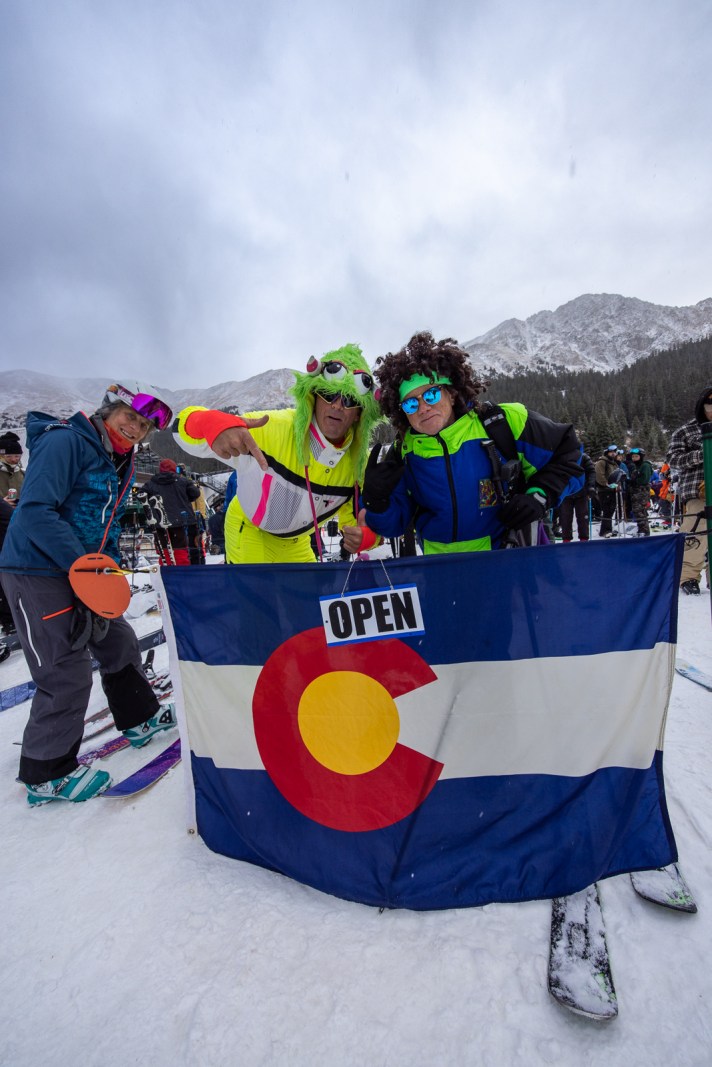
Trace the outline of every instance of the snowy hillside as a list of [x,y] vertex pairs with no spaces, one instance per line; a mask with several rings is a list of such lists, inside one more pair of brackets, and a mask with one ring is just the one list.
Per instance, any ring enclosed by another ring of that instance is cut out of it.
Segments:
[[[186,831],[181,768],[136,799],[28,809],[14,779],[27,704],[0,713],[0,804],[4,858],[0,902],[4,918],[0,1062],[10,1067],[79,1062],[94,1067],[176,1067],[490,1067],[555,1064],[565,1067],[706,1067],[712,1059],[710,943],[712,939],[712,790],[709,783],[709,752],[712,747],[712,694],[676,674],[668,718],[665,750],[667,795],[682,866],[700,907],[697,916],[672,913],[638,899],[625,875],[600,884],[620,1013],[614,1022],[595,1023],[570,1014],[547,995],[546,980],[550,907],[546,901],[439,912],[379,911],[325,895],[273,873],[214,854]],[[710,670],[710,600],[706,588],[700,597],[680,597],[679,654]],[[28,677],[20,653],[0,665],[2,688]],[[134,623],[140,634],[156,628],[156,617],[145,616]],[[156,651],[156,666],[168,664],[165,644]],[[95,682],[91,710],[104,703]]]
[[683,341],[699,340],[712,334],[712,297],[690,307],[665,307],[618,295],[588,294],[568,302],[554,311],[541,311],[525,320],[509,319],[484,335],[467,342],[466,347],[476,368],[510,374],[518,370],[573,369],[616,370],[661,350],[666,350]]
[[[512,318],[465,345],[476,368],[510,373],[518,368],[539,369],[551,368],[613,370],[686,340],[696,340],[712,334],[712,298],[685,308],[666,307],[616,295],[585,295],[553,311],[542,311],[524,321]],[[66,417],[78,410],[93,411],[108,383],[108,378],[72,379],[21,370],[9,370],[0,376],[0,421],[3,429],[22,427],[27,410],[36,409]],[[288,390],[294,382],[292,369],[269,370],[243,381],[230,381],[210,386],[203,384],[210,374],[207,364],[203,380],[191,389],[172,391],[162,382],[153,382],[175,409],[194,404],[209,407],[238,406],[243,411],[292,406]],[[367,353],[371,365],[380,353]],[[152,380],[148,368],[145,379]]]
[[[38,410],[67,417],[80,409],[88,413],[95,411],[111,378],[71,379],[36,372],[11,370],[1,374],[0,419],[3,429],[23,426],[27,410]],[[231,381],[208,387],[203,386],[174,392],[157,382],[153,383],[176,412],[189,405],[221,408],[237,404],[242,411],[291,406],[288,390],[294,383],[293,371],[287,369],[265,371],[242,382]],[[151,381],[147,371],[146,382]]]

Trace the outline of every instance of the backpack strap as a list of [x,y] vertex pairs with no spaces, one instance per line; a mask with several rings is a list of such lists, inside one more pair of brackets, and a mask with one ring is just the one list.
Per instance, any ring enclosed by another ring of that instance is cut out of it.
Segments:
[[490,401],[484,401],[481,405],[478,413],[483,426],[501,454],[508,460],[518,460],[519,456],[513,432],[506,418],[504,410],[499,406]]
[[[489,437],[481,442],[493,467],[493,480],[500,495],[503,481],[509,483],[509,491],[523,492],[524,482],[516,441],[503,409],[490,401],[484,401],[480,406],[478,413],[480,419]],[[504,456],[507,461],[503,466],[496,452]]]

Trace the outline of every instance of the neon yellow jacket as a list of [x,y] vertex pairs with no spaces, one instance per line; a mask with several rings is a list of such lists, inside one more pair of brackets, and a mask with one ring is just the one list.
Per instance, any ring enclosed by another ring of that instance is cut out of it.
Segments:
[[[337,514],[341,526],[356,524],[354,505],[355,474],[353,460],[349,452],[353,437],[352,429],[341,446],[337,447],[326,440],[313,421],[309,430],[310,460],[306,469],[299,464],[293,428],[295,408],[274,411],[246,413],[245,418],[259,418],[267,413],[269,420],[264,426],[250,428],[250,432],[269,464],[268,471],[262,471],[253,456],[237,456],[225,462],[237,470],[237,491],[235,500],[230,505],[231,519],[236,508],[240,519],[278,537],[291,538],[312,532],[314,524],[312,502],[319,524]],[[209,409],[189,407],[179,413],[174,430],[174,439],[185,452],[204,458],[217,457],[204,438],[191,436],[190,416],[195,412],[204,412]]]

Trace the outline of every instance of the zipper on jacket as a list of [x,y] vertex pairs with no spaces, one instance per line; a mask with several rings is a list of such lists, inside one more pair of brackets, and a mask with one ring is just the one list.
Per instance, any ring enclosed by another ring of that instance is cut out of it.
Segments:
[[446,470],[451,500],[453,520],[451,542],[455,543],[458,539],[458,511],[456,494],[449,451],[445,442],[438,433],[435,438],[439,441],[443,450],[443,457],[445,461]]

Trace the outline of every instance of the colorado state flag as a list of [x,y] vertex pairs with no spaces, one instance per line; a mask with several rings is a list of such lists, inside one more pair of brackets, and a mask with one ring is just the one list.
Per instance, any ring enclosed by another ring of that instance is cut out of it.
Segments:
[[211,850],[275,870],[331,894],[375,906],[437,909],[565,895],[620,872],[664,866],[678,858],[665,802],[662,763],[663,733],[674,668],[678,587],[683,537],[672,536],[350,564],[253,565],[164,568],[162,572],[174,633],[184,707],[183,740],[189,747],[196,826]]

